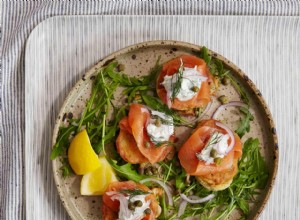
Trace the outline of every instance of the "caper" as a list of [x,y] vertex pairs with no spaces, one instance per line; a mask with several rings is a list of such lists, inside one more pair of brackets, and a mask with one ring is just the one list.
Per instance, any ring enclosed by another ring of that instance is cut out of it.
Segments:
[[148,208],[144,210],[144,213],[147,215],[151,214],[151,210],[152,209]]
[[229,78],[225,76],[226,77],[223,77],[221,81],[223,85],[229,85],[230,83],[230,79]]
[[200,89],[196,86],[194,86],[190,89],[194,92],[198,92],[199,90]]
[[149,148],[151,146],[150,143],[151,142],[146,142],[145,145],[146,148]]
[[131,210],[135,210],[135,206],[134,203],[130,202],[128,204],[128,209]]
[[215,157],[214,162],[215,164],[220,165],[222,160],[222,158],[218,158],[220,157],[216,158]]
[[123,64],[119,64],[117,67],[117,69],[120,73],[120,71],[124,71],[125,67],[125,65]]
[[229,103],[228,102],[228,97],[224,95],[221,96],[217,99],[223,104]]
[[149,176],[152,176],[153,174],[150,167],[149,167],[145,170],[145,174]]
[[143,204],[142,201],[138,200],[137,199],[134,203],[135,206],[138,207],[142,207]]
[[134,98],[135,103],[136,102],[138,102],[142,101],[141,95],[137,94],[136,94]]
[[210,153],[210,157],[215,158],[217,157],[217,151],[214,149],[212,149]]
[[152,166],[151,169],[152,173],[155,175],[159,174],[158,173],[158,171],[156,167]]
[[161,119],[159,118],[158,117],[155,121],[155,125],[156,127],[160,127],[162,123],[161,124]]
[[195,108],[194,110],[194,114],[197,116],[201,115],[200,114],[200,108]]
[[135,94],[135,96],[133,98],[133,103],[141,103],[142,102],[142,98],[140,94]]

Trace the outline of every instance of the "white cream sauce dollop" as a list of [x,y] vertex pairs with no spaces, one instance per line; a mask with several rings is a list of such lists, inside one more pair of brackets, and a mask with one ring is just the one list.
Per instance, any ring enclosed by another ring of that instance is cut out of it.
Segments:
[[[227,154],[226,152],[229,146],[228,143],[228,141],[230,137],[228,134],[224,134],[217,132],[215,132],[210,138],[206,145],[201,152],[197,153],[196,155],[199,160],[202,160],[206,162],[206,165],[213,164],[215,158],[225,158],[223,157]],[[214,155],[212,155],[212,151],[216,151],[214,153]]]
[[[178,94],[175,97],[181,101],[186,101],[192,99],[198,92],[199,91],[195,91],[194,87],[197,87],[200,91],[202,82],[206,81],[208,78],[204,76],[198,71],[197,66],[193,68],[184,67],[184,69],[182,73],[182,79]],[[165,88],[167,94],[168,100],[169,98],[170,100],[173,95],[173,88],[176,83],[179,79],[179,73],[176,73],[172,75],[166,75],[162,84]]]
[[[155,143],[159,143],[168,141],[170,137],[174,134],[174,131],[173,118],[161,112],[152,110],[150,120],[146,128],[146,129],[151,141]],[[158,123],[157,125],[156,120],[160,120],[161,122],[159,125]]]

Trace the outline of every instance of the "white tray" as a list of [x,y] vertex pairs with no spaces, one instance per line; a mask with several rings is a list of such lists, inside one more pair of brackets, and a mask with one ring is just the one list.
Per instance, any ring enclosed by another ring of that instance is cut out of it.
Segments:
[[91,67],[98,61],[110,53],[129,45],[143,41],[163,39],[168,40],[178,40],[206,46],[228,58],[247,73],[261,91],[269,106],[277,126],[279,140],[280,156],[279,171],[276,184],[269,201],[260,219],[299,219],[300,215],[298,211],[300,194],[298,189],[300,184],[299,163],[300,150],[298,146],[299,120],[300,103],[298,95],[300,95],[300,24],[299,17],[268,17],[214,16],[61,16],[47,19],[36,27],[29,37],[26,48],[25,61],[25,131],[25,167],[26,201],[26,219],[66,219],[68,216],[62,205],[54,182],[50,157],[51,143],[53,126],[59,110],[68,93],[77,80]]

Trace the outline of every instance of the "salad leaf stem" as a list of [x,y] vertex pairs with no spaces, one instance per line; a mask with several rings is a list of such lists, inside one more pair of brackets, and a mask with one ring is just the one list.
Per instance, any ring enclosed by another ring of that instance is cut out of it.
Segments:
[[163,194],[160,199],[160,203],[162,211],[160,217],[159,215],[159,219],[163,220],[165,219],[169,219],[167,218],[168,214],[168,209],[166,203],[166,198],[165,194]]
[[168,170],[167,174],[164,178],[164,182],[165,184],[168,179],[169,178],[172,167],[172,163],[171,163]]
[[80,119],[77,129],[77,133],[80,132],[82,125],[83,122],[86,117],[86,115],[88,111],[91,107],[93,102],[96,95],[96,90],[94,90],[90,100],[88,101],[87,106],[84,110],[84,111]]
[[231,83],[236,90],[239,94],[242,100],[248,105],[249,105],[250,101],[248,96],[244,89],[239,85],[231,75],[227,74],[227,77],[230,79]]
[[142,80],[143,85],[149,85],[154,88],[155,88],[156,79],[157,79],[159,73],[161,72],[162,66],[163,65],[159,64],[161,57],[162,56],[159,56],[155,64],[155,65],[150,71],[149,75],[144,77],[143,82]]
[[106,119],[106,115],[104,113],[102,121],[102,132],[101,145],[103,146],[101,146],[103,150],[105,155],[106,155],[105,148],[105,140],[104,142],[105,132]]

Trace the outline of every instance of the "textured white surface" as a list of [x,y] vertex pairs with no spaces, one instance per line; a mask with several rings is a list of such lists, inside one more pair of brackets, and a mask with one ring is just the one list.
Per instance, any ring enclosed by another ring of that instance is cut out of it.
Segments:
[[66,219],[67,215],[59,199],[53,178],[51,162],[49,158],[51,146],[52,131],[55,119],[62,104],[71,88],[80,77],[99,60],[114,51],[138,42],[161,39],[184,41],[205,46],[223,55],[240,67],[254,82],[261,91],[269,106],[276,124],[279,138],[280,157],[279,170],[276,183],[267,206],[261,215],[261,219],[299,219],[300,215],[296,208],[300,206],[300,194],[298,189],[300,184],[299,159],[300,152],[297,139],[299,132],[299,116],[300,104],[299,100],[300,90],[300,24],[299,17],[264,17],[216,16],[148,16],[144,17],[126,16],[90,16],[72,17],[53,17],[39,24],[32,33],[27,42],[25,58],[25,172],[26,198],[26,219]]

